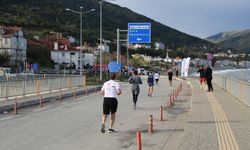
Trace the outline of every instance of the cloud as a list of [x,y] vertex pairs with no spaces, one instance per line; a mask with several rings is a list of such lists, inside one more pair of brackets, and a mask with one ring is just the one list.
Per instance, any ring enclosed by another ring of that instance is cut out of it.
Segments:
[[177,29],[181,31],[195,36],[202,37],[206,37],[223,31],[243,29],[250,28],[250,21],[249,17],[250,11],[250,0],[187,0],[176,0],[174,1],[166,0],[118,0],[113,3],[115,3],[133,10],[134,11],[149,17],[166,25]]

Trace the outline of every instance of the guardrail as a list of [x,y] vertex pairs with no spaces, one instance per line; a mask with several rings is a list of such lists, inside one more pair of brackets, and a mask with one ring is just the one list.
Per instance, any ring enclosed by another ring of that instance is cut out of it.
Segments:
[[68,89],[81,87],[85,87],[86,85],[86,76],[70,75],[65,76],[63,75],[17,75],[17,76],[10,78],[4,78],[0,80],[0,99],[4,99],[8,100],[10,97],[21,96],[26,96],[32,94],[39,94],[43,92],[52,92],[56,90]]
[[250,83],[248,83],[248,82],[236,79],[230,76],[220,75],[214,75],[213,80],[213,82],[221,87],[231,94],[237,98],[242,102],[248,106],[250,106]]

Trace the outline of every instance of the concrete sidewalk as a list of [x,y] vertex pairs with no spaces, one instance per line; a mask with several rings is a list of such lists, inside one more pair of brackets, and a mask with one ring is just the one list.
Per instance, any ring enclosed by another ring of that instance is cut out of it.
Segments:
[[179,150],[184,150],[188,149],[197,150],[219,150],[237,150],[239,149],[244,150],[250,150],[250,109],[234,97],[225,91],[221,88],[214,84],[214,92],[206,92],[207,87],[200,91],[198,79],[190,79],[192,86],[192,109],[191,114],[189,117],[185,131],[178,147]]

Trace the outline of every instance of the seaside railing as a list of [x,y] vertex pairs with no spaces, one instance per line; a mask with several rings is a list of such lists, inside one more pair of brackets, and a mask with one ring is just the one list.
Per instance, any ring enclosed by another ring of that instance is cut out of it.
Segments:
[[247,82],[242,80],[236,79],[230,76],[220,75],[214,75],[213,80],[213,82],[221,87],[231,94],[237,98],[242,102],[248,106],[250,106],[250,83]]
[[86,87],[86,76],[70,75],[65,76],[63,75],[16,75],[18,76],[7,78],[1,78],[0,81],[0,100],[7,100],[10,98],[21,96],[26,96],[34,94],[49,93],[54,92],[60,90],[70,90],[76,88],[82,88]]

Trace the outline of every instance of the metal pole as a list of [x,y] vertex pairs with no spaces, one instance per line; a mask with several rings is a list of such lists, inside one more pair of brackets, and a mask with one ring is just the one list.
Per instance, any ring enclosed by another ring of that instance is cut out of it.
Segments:
[[102,81],[102,2],[104,1],[100,1],[100,81]]
[[59,60],[59,43],[58,36],[58,32],[56,32],[57,34],[57,65],[58,69],[57,67],[58,71],[58,75],[60,73],[60,69]]
[[120,48],[119,49],[120,43],[119,45],[120,37],[120,31],[118,27],[117,30],[117,63],[119,63],[119,50]]
[[81,5],[80,10],[80,76],[82,76],[82,64],[83,66],[82,61],[82,11],[83,7]]
[[128,40],[127,38],[127,68],[129,65],[129,47],[128,49],[129,45]]
[[85,13],[91,12],[96,10],[94,9],[92,9],[84,12],[82,11],[83,7],[81,5],[80,10],[80,12],[73,10],[72,10],[68,8],[66,8],[66,11],[69,11],[80,14],[80,75],[82,76],[83,69],[82,66],[83,65],[82,58],[82,53],[83,49],[81,48],[83,48],[82,43],[82,15]]
[[82,57],[82,11],[83,7],[81,5],[80,10],[80,76],[82,76],[82,64],[83,66]]

